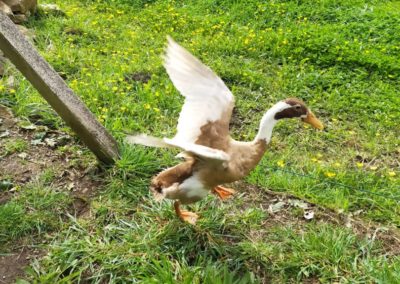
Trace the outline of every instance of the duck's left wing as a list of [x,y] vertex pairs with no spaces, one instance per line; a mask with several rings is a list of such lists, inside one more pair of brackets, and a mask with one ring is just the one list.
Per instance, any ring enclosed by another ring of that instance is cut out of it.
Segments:
[[168,74],[174,85],[185,98],[185,101],[181,111],[174,140],[186,143],[198,144],[217,149],[224,149],[228,140],[229,132],[229,124],[234,104],[234,97],[228,88],[220,78],[208,67],[169,37],[166,52],[164,65]]
[[230,157],[226,152],[208,147],[201,145],[196,144],[187,142],[183,142],[175,139],[163,138],[164,142],[169,145],[175,147],[179,148],[188,153],[201,160],[212,160],[220,162],[228,161]]

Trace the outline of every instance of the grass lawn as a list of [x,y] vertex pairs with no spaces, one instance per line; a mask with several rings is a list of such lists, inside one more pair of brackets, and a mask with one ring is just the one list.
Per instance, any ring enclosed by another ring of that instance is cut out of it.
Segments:
[[[39,3],[56,3],[66,15],[41,11],[25,25],[36,33],[35,44],[41,53],[107,128],[120,142],[122,157],[113,168],[88,173],[97,182],[85,214],[70,214],[74,197],[68,193],[68,184],[60,184],[58,170],[50,168],[28,182],[14,180],[18,190],[0,206],[0,251],[5,255],[24,245],[41,252],[31,263],[24,278],[37,283],[123,283],[127,282],[164,283],[396,283],[400,277],[399,238],[400,213],[400,1],[321,0],[317,1],[247,1],[209,0],[205,1],[73,0],[54,0]],[[236,97],[236,105],[231,127],[234,139],[253,140],[263,113],[276,102],[287,97],[297,97],[304,100],[326,127],[324,131],[317,131],[295,120],[280,122],[274,131],[272,142],[261,163],[242,183],[234,184],[241,192],[230,201],[222,203],[211,196],[191,207],[202,216],[196,227],[181,223],[175,216],[170,202],[158,203],[152,200],[147,188],[150,178],[162,169],[176,163],[174,151],[127,146],[121,143],[126,132],[142,132],[161,137],[173,137],[183,99],[174,88],[163,67],[161,58],[168,34],[198,57],[220,75]],[[61,131],[70,132],[28,82],[10,66],[8,71],[16,81],[11,86],[7,76],[0,78],[0,103],[12,108],[18,117]],[[93,166],[94,158],[83,148],[72,143],[54,150],[61,157],[71,157],[62,167],[78,167],[82,172]],[[287,193],[317,205],[314,220],[304,221],[302,206],[288,206],[288,197],[276,197],[266,189]],[[31,146],[23,139],[1,143],[0,158],[20,154]],[[325,213],[355,217],[372,230],[322,217]],[[283,199],[286,207],[277,213],[267,209]],[[0,173],[0,180],[12,180],[13,176]]]

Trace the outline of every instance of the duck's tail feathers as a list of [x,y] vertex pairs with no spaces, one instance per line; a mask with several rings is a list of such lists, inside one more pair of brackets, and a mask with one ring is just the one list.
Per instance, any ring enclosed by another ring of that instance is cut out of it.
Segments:
[[125,139],[125,142],[129,144],[138,144],[150,147],[166,148],[171,146],[166,143],[165,143],[163,139],[151,136],[149,136],[145,134],[139,134],[137,135],[127,135]]

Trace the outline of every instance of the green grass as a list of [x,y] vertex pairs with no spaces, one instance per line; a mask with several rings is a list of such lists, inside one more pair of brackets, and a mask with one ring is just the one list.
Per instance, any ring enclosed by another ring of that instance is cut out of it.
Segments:
[[3,156],[11,154],[18,152],[18,153],[22,152],[27,149],[28,146],[26,141],[25,141],[22,139],[18,138],[14,140],[10,139],[5,142],[3,146],[3,153],[1,153]]
[[[254,137],[262,114],[278,100],[294,96],[303,99],[327,127],[323,132],[308,128],[297,121],[284,121],[277,126],[270,148],[261,163],[245,181],[250,184],[292,193],[321,205],[346,212],[361,210],[361,217],[390,226],[400,226],[400,202],[382,196],[400,199],[399,157],[400,149],[399,75],[400,67],[400,6],[398,1],[224,1],[121,1],[57,1],[66,16],[39,13],[26,25],[35,30],[37,48],[105,126],[121,141],[126,132],[144,132],[158,136],[173,136],[182,101],[162,66],[161,57],[168,33],[220,75],[235,95],[237,124],[231,126],[235,139],[249,140]],[[256,206],[242,210],[239,197],[227,205],[221,205],[210,198],[193,206],[203,217],[196,228],[181,224],[174,216],[169,203],[155,204],[148,192],[149,178],[160,170],[175,163],[172,152],[138,147],[133,149],[121,144],[122,158],[107,174],[106,185],[93,202],[91,219],[69,219],[69,226],[54,235],[51,243],[44,248],[50,252],[32,267],[30,276],[38,282],[74,281],[89,279],[94,282],[129,282],[133,279],[147,283],[230,283],[235,280],[247,283],[268,279],[274,282],[301,282],[308,278],[316,278],[323,282],[363,283],[368,282],[395,283],[400,273],[400,258],[386,256],[379,244],[363,239],[346,229],[312,222],[302,229],[275,225],[271,229],[261,226],[269,220],[268,213]],[[30,205],[23,195],[0,207],[0,221],[12,215],[21,225],[2,235],[7,241],[32,233],[59,228],[58,207],[65,196],[58,192],[51,199],[55,207],[39,206],[37,219],[26,213]],[[18,115],[35,119],[57,128],[65,127],[22,75],[16,74],[16,90],[7,87],[7,78],[0,79],[0,103],[10,105]],[[135,81],[139,74],[150,77],[147,82]]]

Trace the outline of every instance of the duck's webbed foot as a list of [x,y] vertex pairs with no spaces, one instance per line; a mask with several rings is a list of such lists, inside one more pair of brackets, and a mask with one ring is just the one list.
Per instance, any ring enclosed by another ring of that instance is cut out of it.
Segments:
[[221,200],[224,200],[230,198],[236,191],[234,189],[222,187],[223,186],[217,186],[213,188],[212,193],[213,193],[218,196]]
[[175,201],[174,204],[174,208],[177,215],[180,219],[193,225],[195,225],[196,222],[199,217],[196,213],[191,212],[183,210],[180,209],[180,203],[179,201]]

